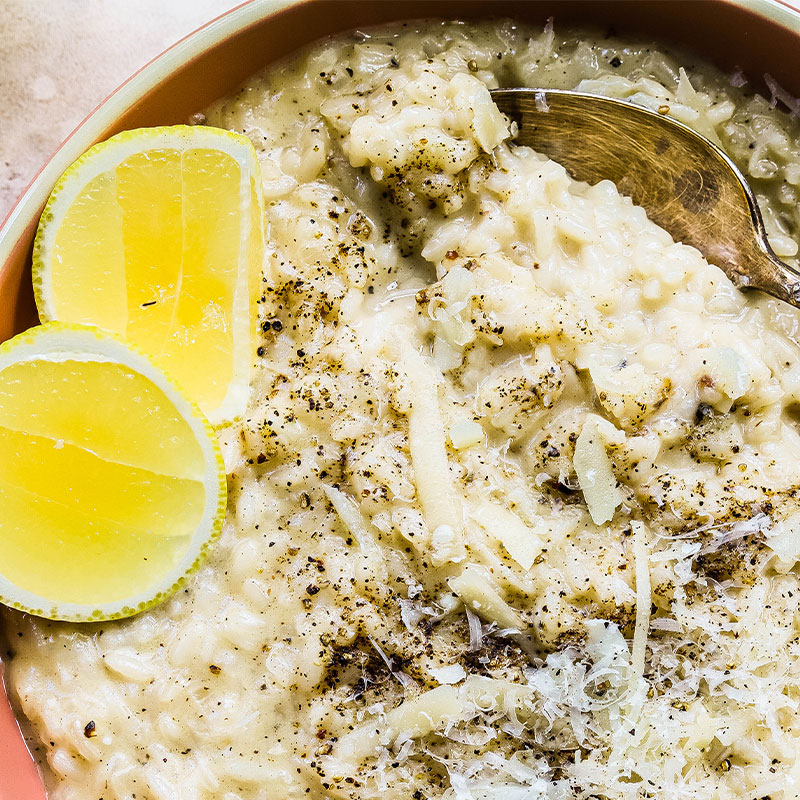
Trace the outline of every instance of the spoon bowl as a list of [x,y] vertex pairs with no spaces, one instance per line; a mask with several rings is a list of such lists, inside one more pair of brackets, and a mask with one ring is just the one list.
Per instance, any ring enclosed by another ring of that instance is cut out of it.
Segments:
[[708,261],[720,267],[738,288],[756,288],[800,308],[800,273],[779,259],[769,245],[756,198],[740,170],[719,147],[689,127],[667,115],[667,105],[661,114],[623,100],[574,91],[515,88],[492,90],[492,97],[499,109],[517,123],[516,143],[529,146],[562,164],[575,179],[593,184],[607,178],[647,212],[649,218],[669,232],[675,239],[698,249]]

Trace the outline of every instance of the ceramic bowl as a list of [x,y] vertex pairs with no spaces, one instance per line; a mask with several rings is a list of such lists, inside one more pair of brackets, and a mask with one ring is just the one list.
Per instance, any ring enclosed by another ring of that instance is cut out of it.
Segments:
[[[136,127],[180,123],[221,96],[230,93],[250,75],[307,43],[340,31],[398,20],[429,17],[473,18],[510,17],[542,26],[551,15],[560,26],[594,27],[639,35],[690,50],[731,72],[740,67],[757,87],[767,72],[794,95],[800,95],[800,12],[782,0],[601,0],[405,0],[399,3],[359,0],[253,0],[230,11],[179,42],[123,84],[85,119],[41,170],[0,228],[0,342],[37,323],[30,278],[31,250],[37,222],[48,195],[61,173],[90,146],[120,131]],[[45,793],[0,684],[0,800],[43,800]]]

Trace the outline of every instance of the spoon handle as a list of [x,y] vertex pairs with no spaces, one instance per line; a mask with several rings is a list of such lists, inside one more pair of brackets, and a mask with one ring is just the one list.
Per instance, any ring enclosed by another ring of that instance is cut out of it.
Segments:
[[756,237],[750,258],[740,266],[737,264],[733,271],[726,270],[734,285],[743,289],[749,288],[761,290],[781,300],[800,308],[800,272],[783,262],[772,250],[767,240],[759,212],[756,206],[754,217]]

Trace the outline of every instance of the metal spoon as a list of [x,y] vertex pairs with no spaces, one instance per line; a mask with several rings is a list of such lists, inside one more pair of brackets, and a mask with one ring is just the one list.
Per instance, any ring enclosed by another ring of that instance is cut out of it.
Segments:
[[665,115],[620,100],[574,91],[517,88],[492,90],[491,95],[501,111],[518,123],[517,143],[527,145],[562,164],[578,180],[595,183],[607,178],[646,210],[648,217],[669,232],[676,240],[696,247],[710,262],[720,267],[738,288],[757,288],[800,308],[800,273],[781,261],[770,248],[757,202],[744,176],[728,156],[713,143],[685,125]]

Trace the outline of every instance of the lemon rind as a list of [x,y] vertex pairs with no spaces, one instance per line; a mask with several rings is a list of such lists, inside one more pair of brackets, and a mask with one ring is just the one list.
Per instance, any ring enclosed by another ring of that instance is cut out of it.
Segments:
[[[43,338],[74,333],[73,342],[83,336],[86,342],[96,341],[106,345],[106,353],[83,348],[64,349],[65,354],[109,356],[115,350],[130,357],[113,359],[117,363],[136,369],[163,390],[177,411],[194,432],[204,454],[206,469],[204,481],[208,496],[203,518],[194,533],[185,557],[159,581],[136,595],[98,608],[95,604],[53,603],[42,597],[17,586],[0,573],[0,602],[14,609],[53,620],[76,622],[96,622],[125,618],[142,612],[162,602],[185,585],[189,576],[199,568],[207,557],[209,549],[220,536],[227,506],[227,478],[223,458],[214,428],[197,405],[181,389],[177,382],[159,367],[156,360],[120,337],[94,326],[56,321],[51,321],[23,332],[0,345],[0,373],[8,366],[27,359],[11,356],[17,352],[33,359],[38,353],[34,345]],[[38,355],[49,352],[40,350]],[[211,480],[215,471],[216,481]]]

